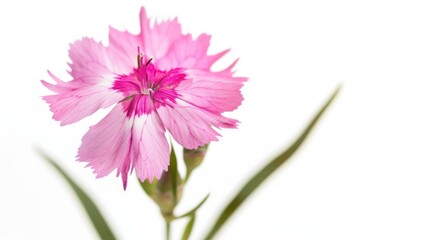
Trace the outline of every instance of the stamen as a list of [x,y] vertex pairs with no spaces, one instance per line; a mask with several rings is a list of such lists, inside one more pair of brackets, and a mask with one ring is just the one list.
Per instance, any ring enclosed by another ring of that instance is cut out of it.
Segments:
[[143,53],[140,52],[140,48],[138,45],[137,50],[138,51],[137,58],[137,65],[139,69],[141,68],[141,64],[143,57]]
[[150,58],[146,64],[146,68],[148,66],[153,59],[154,58]]

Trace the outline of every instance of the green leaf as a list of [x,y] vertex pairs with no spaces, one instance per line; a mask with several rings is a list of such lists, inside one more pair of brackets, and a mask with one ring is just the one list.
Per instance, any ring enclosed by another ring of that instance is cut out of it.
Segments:
[[312,120],[306,128],[290,147],[270,162],[264,167],[253,177],[248,181],[222,212],[211,229],[207,235],[206,239],[212,239],[219,230],[230,217],[251,194],[265,181],[268,177],[291,157],[298,149],[307,137],[317,122],[325,111],[335,98],[340,90],[341,86],[338,86],[332,95],[325,104],[313,118]]
[[104,240],[105,239],[112,240],[116,239],[116,238],[102,215],[98,208],[88,195],[79,187],[61,167],[49,156],[42,150],[38,149],[38,153],[60,173],[73,190],[76,195],[84,208],[90,219],[100,238]]
[[208,198],[210,194],[208,194],[198,205],[188,212],[184,214],[174,218],[177,219],[178,219],[193,215],[194,215],[199,208],[205,203]]
[[196,216],[195,214],[191,216],[190,220],[186,226],[186,227],[182,236],[182,240],[188,240],[190,236],[193,229],[194,224]]
[[172,180],[172,191],[174,202],[175,205],[177,202],[177,181],[178,173],[177,164],[177,160],[175,152],[173,146],[171,147],[170,162],[170,166],[168,170],[170,172]]

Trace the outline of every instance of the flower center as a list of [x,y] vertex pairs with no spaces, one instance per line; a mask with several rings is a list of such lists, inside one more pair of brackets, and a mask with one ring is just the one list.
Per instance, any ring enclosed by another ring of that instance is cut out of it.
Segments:
[[155,109],[161,106],[169,105],[175,102],[175,100],[178,94],[174,89],[187,77],[183,70],[178,68],[165,71],[158,69],[151,59],[147,59],[139,52],[137,56],[137,68],[134,68],[130,74],[117,76],[112,88],[124,94],[124,98],[121,102],[127,115],[127,116],[147,114],[151,113]]
[[141,94],[146,95],[150,95],[154,93],[154,90],[151,88],[147,88],[149,89],[145,89],[141,91]]

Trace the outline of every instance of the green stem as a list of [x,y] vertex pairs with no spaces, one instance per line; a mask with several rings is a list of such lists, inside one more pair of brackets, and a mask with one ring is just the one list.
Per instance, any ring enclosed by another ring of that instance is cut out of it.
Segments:
[[187,169],[186,174],[184,180],[184,184],[186,184],[192,172],[192,170]]
[[166,219],[165,218],[166,226],[166,240],[170,240],[170,231],[171,233],[170,229],[171,231],[170,226],[170,221]]

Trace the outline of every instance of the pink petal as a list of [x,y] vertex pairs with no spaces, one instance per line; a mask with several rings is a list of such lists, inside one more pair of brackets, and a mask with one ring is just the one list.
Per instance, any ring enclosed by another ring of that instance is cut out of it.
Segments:
[[96,42],[90,38],[84,38],[81,40],[79,40],[70,45],[69,55],[72,62],[70,65],[71,69],[70,73],[74,80],[89,84],[106,84],[110,83],[114,81],[115,73],[115,66],[111,64],[110,59],[114,58],[108,53],[107,48],[103,46],[101,42]]
[[227,118],[217,113],[214,113],[198,107],[189,104],[180,100],[178,100],[172,107],[167,105],[159,108],[157,110],[163,124],[171,134],[176,141],[187,149],[193,149],[213,141],[218,141],[217,136],[221,135],[213,129],[213,127],[220,128],[236,128],[237,124],[236,120]]
[[202,70],[186,70],[185,72],[187,75],[188,79],[180,83],[176,90],[179,94],[179,98],[191,104],[207,110],[213,112],[221,113],[234,110],[241,104],[243,97],[240,90],[247,78],[229,76],[232,74],[220,72],[216,73]]
[[119,101],[123,98],[122,94],[106,86],[100,85],[93,85],[84,83],[80,81],[76,81],[64,82],[59,79],[50,73],[51,77],[58,83],[56,85],[48,83],[42,80],[42,84],[58,94],[54,95],[44,96],[43,99],[50,105],[50,109],[53,113],[53,120],[61,121],[61,125],[67,125],[78,121],[85,117],[90,115],[102,108],[106,108]]
[[141,28],[141,33],[137,35],[132,34],[126,31],[122,32],[112,28],[109,29],[109,45],[108,50],[112,57],[112,65],[117,67],[117,73],[124,74],[128,74],[130,70],[136,67],[136,57],[138,53],[137,49],[140,48],[145,57],[148,58],[160,59],[167,54],[172,43],[178,38],[182,37],[180,24],[178,22],[177,18],[159,23],[155,22],[151,28],[150,20],[147,16],[145,9],[142,6],[140,14]]
[[155,176],[159,180],[163,171],[168,171],[170,148],[165,135],[165,129],[159,117],[155,112],[154,114],[144,115],[134,118],[133,138],[134,160],[133,165],[140,180],[143,181],[147,179],[151,182]]
[[109,45],[108,50],[113,58],[111,61],[117,68],[117,74],[129,74],[133,69],[137,67],[137,61],[138,47],[143,47],[143,41],[141,37],[137,35],[134,35],[126,31],[122,32],[117,30],[113,28],[109,28]]
[[226,50],[212,56],[207,55],[207,51],[210,43],[210,36],[206,34],[201,34],[198,38],[194,40],[190,34],[184,35],[174,41],[166,54],[156,63],[160,68],[167,69],[179,67],[182,68],[189,68],[209,70],[212,65],[215,62],[230,50]]
[[165,130],[157,114],[143,115],[139,117],[135,116],[128,118],[124,112],[121,104],[118,104],[108,115],[97,124],[89,129],[83,138],[81,146],[78,153],[78,161],[87,162],[97,176],[97,178],[105,176],[109,174],[115,169],[117,169],[117,176],[121,175],[125,190],[127,183],[127,177],[134,167],[138,177],[143,181],[147,179],[151,182],[154,177],[160,178],[162,172],[168,170],[169,158],[169,146],[165,136]]
[[150,58],[154,58],[156,60],[160,59],[170,51],[170,47],[173,42],[177,39],[182,36],[181,31],[181,27],[178,22],[177,18],[159,23],[157,22],[154,23],[153,28],[150,27],[150,20],[147,15],[145,10],[142,6],[140,14],[141,31],[141,35],[143,42],[143,53]]
[[57,94],[43,97],[43,99],[50,104],[50,110],[54,113],[53,118],[56,120],[61,121],[61,125],[73,123],[95,112],[99,109],[108,107],[122,99],[122,95],[111,88],[117,74],[112,72],[115,68],[108,59],[112,58],[106,48],[100,43],[95,42],[92,38],[84,38],[81,40],[77,41],[70,46],[69,54],[72,61],[70,65],[72,80],[68,82],[64,82],[49,72],[50,76],[57,84],[52,84],[42,81],[42,84]]

